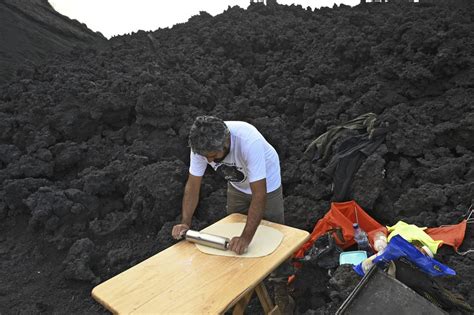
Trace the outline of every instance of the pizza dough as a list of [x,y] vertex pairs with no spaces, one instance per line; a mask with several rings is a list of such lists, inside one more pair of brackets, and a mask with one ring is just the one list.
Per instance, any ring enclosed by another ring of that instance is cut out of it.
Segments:
[[[259,225],[255,234],[248,248],[247,252],[241,255],[237,255],[235,252],[228,250],[226,251],[213,248],[198,244],[195,244],[199,250],[207,254],[225,256],[246,257],[250,258],[255,257],[262,257],[271,254],[280,244],[283,238],[283,233],[274,228],[263,225]],[[240,236],[245,226],[245,223],[217,223],[204,229],[200,232],[226,237],[230,239],[236,236]]]

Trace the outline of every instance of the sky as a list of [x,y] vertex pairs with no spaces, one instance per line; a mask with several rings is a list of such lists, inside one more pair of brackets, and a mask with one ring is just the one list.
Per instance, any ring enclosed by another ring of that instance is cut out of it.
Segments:
[[[242,8],[248,8],[250,0],[170,0],[166,1],[162,0],[49,0],[50,4],[60,13],[87,25],[89,29],[100,32],[107,38],[117,35],[129,34],[138,30],[151,31],[172,26],[178,23],[184,23],[191,17],[204,11],[214,16],[221,13],[229,7],[237,5]],[[277,0],[278,3],[287,5],[298,4],[305,8],[309,6],[313,9],[323,7],[331,7],[335,4],[340,5],[341,3],[352,6],[359,4],[361,0]]]

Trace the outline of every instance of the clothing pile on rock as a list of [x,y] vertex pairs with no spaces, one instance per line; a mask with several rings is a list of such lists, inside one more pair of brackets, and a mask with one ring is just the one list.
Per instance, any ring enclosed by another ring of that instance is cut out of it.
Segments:
[[[355,118],[343,124],[331,128],[325,133],[321,135],[310,144],[305,151],[306,155],[321,165],[327,164],[323,171],[333,182],[333,200],[340,202],[350,200],[352,191],[351,188],[354,176],[365,159],[369,156],[384,142],[388,127],[383,125],[376,128],[376,114],[372,113],[366,113]],[[343,141],[338,145],[334,154],[332,148],[337,141],[344,137]],[[351,135],[344,138],[349,131],[358,131],[357,135]]]

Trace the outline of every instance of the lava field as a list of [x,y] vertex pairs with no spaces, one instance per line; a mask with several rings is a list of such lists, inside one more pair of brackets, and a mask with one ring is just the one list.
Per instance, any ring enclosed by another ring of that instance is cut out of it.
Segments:
[[[90,296],[93,287],[175,243],[170,228],[180,220],[181,200],[189,166],[188,131],[196,115],[214,115],[226,120],[243,120],[255,125],[280,154],[286,225],[310,231],[329,209],[331,202],[354,199],[380,224],[393,225],[400,220],[420,226],[433,227],[459,223],[474,201],[474,4],[457,5],[446,2],[440,5],[424,3],[369,3],[351,7],[342,5],[314,10],[297,6],[252,4],[247,8],[231,7],[215,17],[203,12],[172,28],[114,37],[109,40],[64,17],[54,28],[56,36],[69,39],[60,50],[45,44],[20,50],[0,44],[1,65],[8,65],[9,77],[0,84],[0,314],[101,314],[107,311]],[[345,138],[362,135],[364,130],[348,130],[330,146],[326,155],[316,161],[307,146],[326,131],[367,113],[374,113],[376,130],[383,130],[382,142],[367,155],[361,156],[343,195],[334,190],[334,177],[326,171],[330,161]],[[292,288],[298,314],[334,314],[360,279],[351,268],[339,267],[331,273],[315,266],[305,266]],[[445,288],[474,306],[474,254],[457,255],[450,246],[442,246],[435,258],[454,269],[458,275],[440,280]],[[198,230],[225,216],[226,182],[210,170],[204,176],[201,198],[193,223]],[[40,17],[26,21],[21,31],[38,33],[34,25],[49,25],[49,20]],[[474,248],[473,228],[468,226],[461,251]],[[0,29],[9,31],[13,20],[1,19]],[[83,36],[60,30],[72,24]],[[259,305],[253,300],[248,311],[259,315]],[[460,309],[445,309],[452,314],[460,314]],[[6,3],[0,6],[5,15]]]

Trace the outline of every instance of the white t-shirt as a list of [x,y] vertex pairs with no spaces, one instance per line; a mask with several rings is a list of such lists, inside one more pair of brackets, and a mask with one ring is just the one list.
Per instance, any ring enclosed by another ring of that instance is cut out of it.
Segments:
[[266,178],[267,193],[271,192],[277,189],[281,186],[281,180],[279,158],[275,149],[271,146],[254,126],[248,123],[240,121],[224,121],[230,131],[231,143],[230,150],[224,160],[219,163],[212,162],[208,163],[206,157],[202,156],[191,151],[189,173],[195,176],[203,176],[208,164],[217,172],[227,180],[238,190],[251,195],[250,183]]

